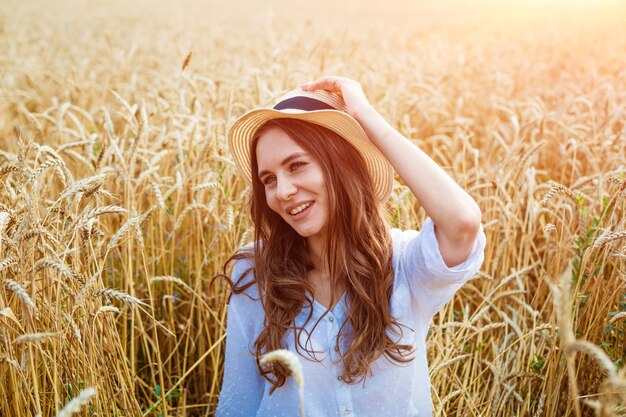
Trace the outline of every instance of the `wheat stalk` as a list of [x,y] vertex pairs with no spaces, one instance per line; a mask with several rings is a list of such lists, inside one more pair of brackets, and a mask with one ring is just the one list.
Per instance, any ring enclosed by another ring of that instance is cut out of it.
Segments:
[[463,389],[458,389],[456,390],[451,392],[447,394],[444,398],[440,400],[440,404],[437,413],[438,417],[444,410],[444,408],[447,403],[456,397],[464,391]]
[[88,140],[84,140],[72,142],[70,142],[63,144],[57,148],[56,153],[60,153],[68,149],[70,149],[76,147],[81,147],[87,145],[91,145],[93,144],[93,140],[89,139]]
[[28,333],[30,334],[25,334],[18,337],[13,341],[13,344],[33,343],[37,343],[42,342],[51,338],[57,336],[57,333]]
[[0,211],[0,251],[2,251],[2,244],[4,240],[11,241],[5,235],[4,231],[7,226],[7,225],[11,219],[11,217],[8,212],[4,211]]
[[98,290],[93,293],[93,297],[95,298],[100,296],[104,296],[109,299],[115,299],[125,302],[123,303],[138,304],[146,306],[148,305],[137,298],[130,295],[122,291],[110,288],[104,288]]
[[82,345],[82,335],[78,326],[72,317],[66,313],[62,313],[72,329],[73,332],[79,343],[80,344]]
[[40,269],[48,268],[52,269],[60,274],[69,278],[73,278],[78,280],[84,283],[84,279],[81,274],[78,273],[71,270],[68,266],[61,262],[50,258],[45,258],[40,260],[35,264],[34,269],[36,272],[42,270]]
[[199,210],[201,209],[209,211],[205,205],[200,203],[192,203],[184,208],[180,215],[179,215],[173,228],[173,232],[177,231],[179,229],[183,222],[187,214],[193,210]]
[[103,159],[107,149],[109,141],[105,138],[104,140],[97,156],[93,164],[94,168],[94,169],[98,169]]
[[612,324],[619,320],[623,318],[626,318],[626,312],[621,312],[613,316],[609,322],[609,324]]
[[43,235],[56,245],[60,244],[58,241],[45,227],[37,227],[39,228],[32,229],[27,231],[21,236],[20,241],[26,241],[31,239],[36,236]]
[[198,185],[194,187],[194,190],[202,190],[214,188],[218,189],[220,188],[220,184],[219,183],[215,181],[210,181],[212,182],[203,183]]
[[127,213],[128,210],[122,207],[113,205],[107,205],[105,206],[97,207],[91,210],[84,216],[88,219],[94,218],[101,215],[105,214],[116,213]]
[[104,184],[108,177],[108,173],[106,173],[84,178],[75,182],[65,190],[61,194],[58,198],[58,200],[62,200],[73,196],[79,193],[84,193],[89,191],[93,192]]
[[550,223],[544,227],[544,231],[546,232],[550,232],[556,230],[556,226],[554,224]]
[[56,160],[62,163],[64,163],[63,158],[58,154],[56,150],[55,150],[49,146],[45,145],[40,145],[34,142],[34,146],[37,147],[37,154],[34,159],[38,160],[39,159],[41,154],[46,154],[51,156],[53,160]]
[[17,260],[13,257],[9,257],[2,260],[0,260],[0,272],[11,265],[16,264],[17,262]]
[[592,248],[599,248],[604,246],[614,241],[620,240],[626,238],[626,230],[619,232],[606,232],[596,239],[593,244]]
[[259,362],[261,366],[273,361],[276,361],[282,364],[288,368],[295,381],[299,391],[301,416],[305,417],[304,402],[304,379],[302,366],[296,355],[291,351],[283,349],[278,349],[262,356]]
[[20,165],[9,165],[0,169],[0,177],[12,172],[17,172],[21,170],[22,169],[18,166]]
[[550,199],[557,193],[562,192],[572,201],[578,206],[578,198],[576,194],[569,188],[565,186],[551,182],[553,184],[549,191],[544,195],[539,204],[545,206]]
[[615,366],[613,363],[604,352],[603,350],[596,345],[590,342],[586,341],[577,341],[572,342],[566,346],[566,352],[576,352],[576,351],[588,354],[595,359],[597,363],[601,365],[605,370],[610,378],[616,377],[617,373]]
[[121,313],[121,310],[114,306],[103,306],[98,309],[98,312],[106,312]]
[[[570,298],[572,274],[572,262],[570,261],[559,278],[558,287],[550,283],[550,288],[553,294],[555,308],[560,330],[561,344],[566,353],[569,345],[575,342],[575,337],[572,328],[570,318],[570,307],[571,303]],[[570,394],[574,400],[574,410],[577,417],[581,417],[580,406],[578,399],[578,388],[576,384],[576,376],[574,358],[570,355],[566,355],[569,388]]]
[[124,234],[132,227],[134,227],[134,224],[137,223],[138,219],[137,217],[131,216],[113,236],[109,242],[107,246],[107,252],[108,252],[117,245]]
[[186,69],[190,62],[192,57],[192,51],[190,51],[186,57],[183,63],[181,70],[183,70],[184,71]]
[[97,394],[96,388],[92,387],[88,387],[80,392],[79,395],[66,404],[62,410],[55,417],[70,417],[76,413],[80,412],[82,407],[90,402],[91,397]]
[[150,282],[168,282],[175,283],[191,291],[192,291],[192,288],[185,282],[181,279],[177,277],[173,276],[157,276],[150,278]]
[[35,303],[28,294],[26,290],[17,282],[13,280],[9,279],[2,280],[6,287],[18,296],[22,301],[26,305],[31,309],[36,310],[36,305]]
[[466,359],[472,355],[468,354],[464,354],[453,358],[451,358],[441,362],[434,367],[429,373],[432,375],[434,375],[440,370],[455,363],[463,360]]
[[154,192],[157,200],[158,205],[161,209],[165,209],[166,208],[163,196],[160,189],[158,184],[154,182],[153,181],[150,185]]
[[9,364],[18,370],[20,369],[20,364],[14,359],[13,359],[6,357],[0,357],[0,364],[4,362],[5,362]]
[[114,306],[108,305],[107,306],[103,306],[99,307],[94,316],[94,321],[96,320],[99,314],[104,313],[113,313],[120,314],[121,310]]
[[39,167],[35,170],[34,170],[27,180],[28,182],[32,182],[46,169],[50,167],[55,167],[62,166],[64,163],[60,160],[49,160],[39,165]]

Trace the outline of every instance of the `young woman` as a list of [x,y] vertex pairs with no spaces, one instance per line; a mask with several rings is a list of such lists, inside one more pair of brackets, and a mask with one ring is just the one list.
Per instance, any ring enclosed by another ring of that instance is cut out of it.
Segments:
[[[232,290],[228,308],[225,372],[216,416],[299,416],[298,388],[285,367],[277,363],[261,367],[257,361],[264,353],[283,348],[297,354],[303,367],[305,384],[304,402],[308,417],[351,416],[431,416],[432,410],[425,347],[425,339],[432,316],[481,268],[486,240],[481,223],[481,212],[475,201],[428,156],[386,122],[368,102],[358,82],[342,77],[328,76],[306,84],[284,96],[273,108],[254,109],[237,120],[229,132],[229,146],[239,169],[252,186],[250,209],[255,228],[254,242],[238,251],[229,261],[236,260],[230,279],[224,275]],[[420,231],[391,229],[386,220],[383,205],[391,193],[394,168],[429,214]]]

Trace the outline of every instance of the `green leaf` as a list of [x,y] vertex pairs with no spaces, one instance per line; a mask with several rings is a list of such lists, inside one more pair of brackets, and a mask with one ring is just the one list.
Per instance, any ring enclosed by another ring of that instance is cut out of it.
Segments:
[[155,387],[154,393],[155,397],[159,398],[161,395],[161,386],[157,384]]
[[611,325],[605,327],[602,334],[603,336],[616,329]]
[[533,369],[535,372],[539,372],[541,370],[545,363],[545,359],[541,356],[537,354],[534,355],[534,360],[531,360],[530,365]]
[[173,398],[178,398],[182,395],[180,391],[176,390],[166,395],[166,399],[169,400]]

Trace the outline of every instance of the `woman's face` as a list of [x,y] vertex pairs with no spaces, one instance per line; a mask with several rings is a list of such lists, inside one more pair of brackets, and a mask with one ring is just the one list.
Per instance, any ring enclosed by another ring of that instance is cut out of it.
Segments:
[[263,132],[257,141],[256,152],[259,179],[264,187],[267,204],[273,211],[277,213],[300,235],[305,238],[318,237],[325,238],[329,209],[327,188],[325,179],[319,162],[315,159],[286,133],[278,127],[271,127]]

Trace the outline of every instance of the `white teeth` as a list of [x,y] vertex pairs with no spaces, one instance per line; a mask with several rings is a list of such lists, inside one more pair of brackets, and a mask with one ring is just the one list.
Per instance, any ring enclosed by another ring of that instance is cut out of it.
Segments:
[[312,203],[306,203],[297,207],[291,211],[290,212],[291,215],[295,215],[301,212],[305,209],[309,207]]

